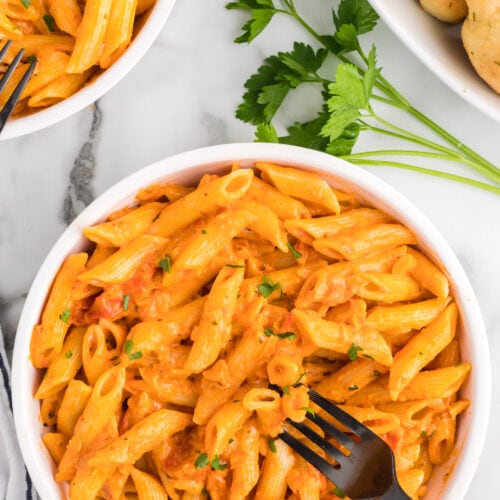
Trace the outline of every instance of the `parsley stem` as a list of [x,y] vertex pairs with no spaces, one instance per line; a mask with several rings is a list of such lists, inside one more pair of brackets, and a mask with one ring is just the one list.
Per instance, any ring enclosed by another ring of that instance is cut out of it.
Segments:
[[[355,164],[371,166],[387,166],[405,169],[406,170],[410,170],[425,174],[459,182],[481,188],[492,192],[496,194],[500,194],[500,187],[493,186],[489,184],[485,183],[461,176],[445,172],[425,168],[407,164],[406,163],[383,160],[365,159],[354,159],[348,160]],[[348,159],[349,154],[345,156],[339,156],[343,159]]]

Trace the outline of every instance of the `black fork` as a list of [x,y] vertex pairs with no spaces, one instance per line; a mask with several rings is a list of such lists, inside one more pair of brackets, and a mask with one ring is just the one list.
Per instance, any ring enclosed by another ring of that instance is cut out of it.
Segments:
[[[333,403],[324,398],[309,388],[309,396],[312,401],[348,429],[349,435],[333,425],[318,414],[306,413],[307,418],[323,430],[326,436],[333,438],[337,446],[303,423],[294,422],[288,419],[288,423],[319,447],[338,464],[334,466],[301,441],[286,431],[282,432],[279,437],[336,485],[339,493],[354,499],[409,500],[410,498],[402,489],[398,483],[396,475],[394,456],[390,447],[376,434]],[[343,452],[340,448],[345,448],[348,453]]]
[[[1,132],[23,92],[33,72],[37,62],[36,58],[33,58],[20,80],[6,102],[2,109],[0,109],[0,132]],[[24,49],[20,49],[7,69],[0,80],[0,93],[2,92],[22,58],[24,53]],[[1,64],[12,42],[9,39],[4,45],[0,51],[0,62]]]

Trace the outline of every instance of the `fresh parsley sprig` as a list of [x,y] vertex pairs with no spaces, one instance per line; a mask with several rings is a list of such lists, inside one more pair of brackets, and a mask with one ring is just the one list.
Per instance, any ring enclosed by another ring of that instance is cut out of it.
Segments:
[[[258,125],[255,134],[257,141],[291,144],[323,151],[360,165],[383,165],[401,168],[461,182],[500,194],[500,169],[468,147],[414,107],[386,80],[377,64],[377,52],[373,45],[367,54],[360,44],[359,37],[374,30],[379,17],[367,0],[341,0],[332,17],[332,33],[324,35],[318,33],[299,13],[293,0],[241,0],[228,3],[225,8],[243,10],[251,16],[242,28],[242,33],[234,42],[248,43],[255,39],[279,13],[296,20],[321,46],[317,51],[310,45],[296,41],[291,51],[277,53],[266,58],[256,73],[249,77],[245,84],[246,91],[235,115],[243,121]],[[313,120],[293,123],[289,126],[285,135],[279,135],[273,123],[274,118],[288,94],[302,84],[315,84],[320,86],[324,101]],[[432,169],[390,158],[395,156],[409,158],[422,157],[461,163],[485,177],[485,182],[440,170]],[[380,104],[391,106],[409,114],[440,140],[427,138],[402,128],[383,117],[378,110]],[[352,152],[360,134],[367,131],[391,137],[398,145],[394,148],[359,152]],[[335,56],[338,61],[334,80],[323,77],[326,59]],[[400,142],[411,146],[399,147]]]

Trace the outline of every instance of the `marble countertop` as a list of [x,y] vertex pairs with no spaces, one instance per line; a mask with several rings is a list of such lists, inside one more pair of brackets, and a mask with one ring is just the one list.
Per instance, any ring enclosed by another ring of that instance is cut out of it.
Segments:
[[[97,196],[121,178],[161,158],[187,150],[213,144],[253,141],[253,128],[235,119],[234,111],[243,93],[243,83],[268,54],[290,49],[296,28],[285,20],[279,21],[251,45],[237,45],[231,42],[238,34],[244,17],[238,12],[224,10],[225,0],[179,0],[160,36],[139,64],[111,91],[92,106],[54,126],[24,137],[0,142],[0,319],[8,351],[12,350],[17,322],[28,290],[36,272],[51,247],[70,221]],[[493,370],[492,423],[500,420],[500,364],[495,361],[500,358],[500,197],[475,188],[410,172],[381,167],[366,168],[400,191],[420,208],[445,236],[465,269],[478,297],[489,338]],[[373,36],[386,77],[418,108],[492,162],[500,166],[500,125],[476,110],[450,90],[413,56],[381,21]],[[491,425],[482,459],[466,498],[470,500],[488,499],[497,488],[496,465],[500,431],[497,425]],[[322,8],[310,13],[319,22],[330,16],[331,2],[316,2]],[[299,118],[307,117],[306,107],[295,104],[285,111]],[[362,140],[359,149],[375,144],[384,146],[386,139],[373,136]],[[455,172],[466,174],[459,165]]]

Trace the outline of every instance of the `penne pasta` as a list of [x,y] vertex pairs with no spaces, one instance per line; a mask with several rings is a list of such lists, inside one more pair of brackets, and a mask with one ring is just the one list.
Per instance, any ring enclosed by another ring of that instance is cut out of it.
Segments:
[[[396,472],[404,489],[415,500],[421,499],[435,466],[445,463],[454,448],[461,413],[470,405],[459,392],[473,367],[461,357],[457,332],[458,310],[444,272],[417,247],[417,240],[410,230],[378,209],[362,205],[354,195],[332,189],[317,174],[260,162],[256,173],[233,164],[226,175],[205,174],[194,187],[159,183],[142,189],[131,204],[108,215],[104,221],[83,230],[93,250],[68,257],[57,274],[31,341],[31,360],[37,368],[45,370],[34,395],[40,402],[40,418],[47,431],[42,439],[57,467],[55,480],[69,482],[69,498],[144,499],[333,499],[332,484],[278,437],[285,428],[301,438],[290,422],[305,421],[321,434],[312,416],[316,412],[338,427],[337,422],[309,400],[309,386],[331,400],[387,441],[394,451]],[[104,38],[113,37],[115,50],[99,52],[100,65],[120,49],[121,34],[131,26],[115,26],[111,15]],[[111,0],[118,13],[131,8],[130,0]],[[55,52],[49,56],[55,69],[69,55]],[[44,90],[47,76],[40,72],[37,86]],[[72,8],[68,0],[55,10]]]

